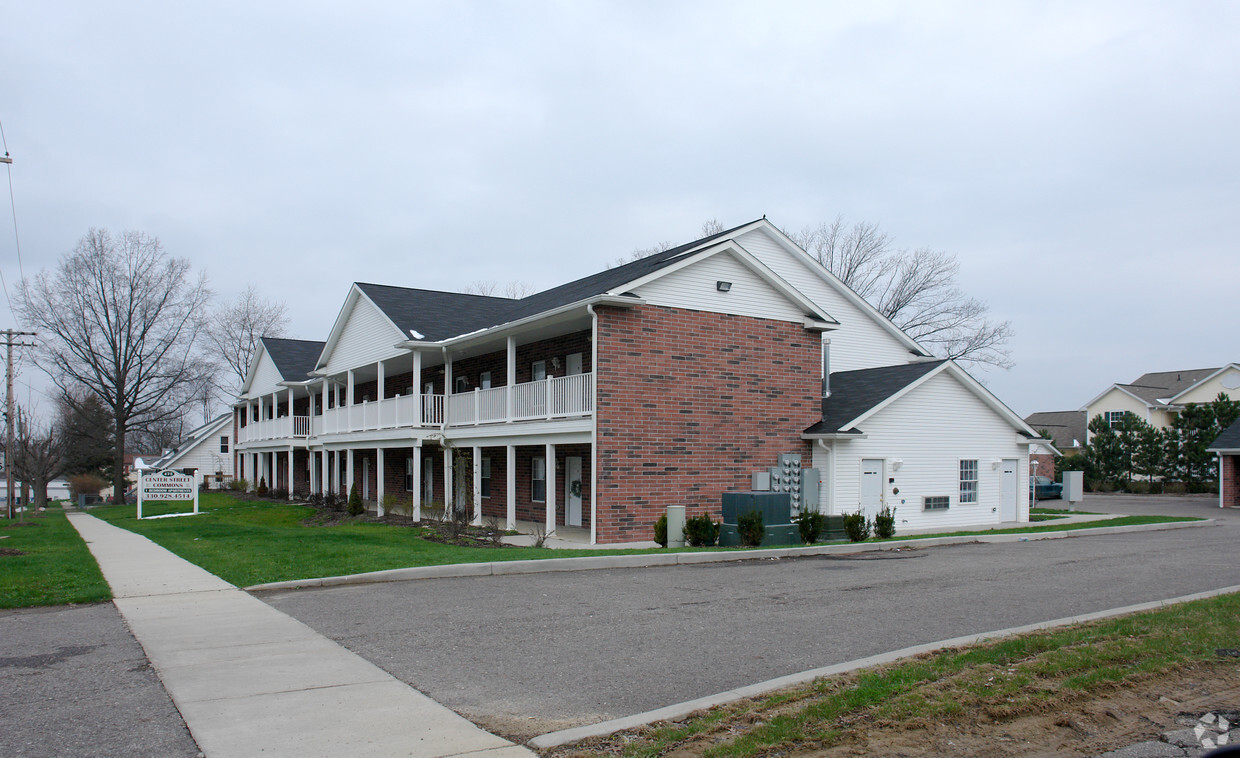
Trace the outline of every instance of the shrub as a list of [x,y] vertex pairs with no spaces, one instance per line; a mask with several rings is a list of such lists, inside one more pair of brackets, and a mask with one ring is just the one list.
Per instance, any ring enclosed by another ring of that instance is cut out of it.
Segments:
[[208,491],[211,489],[209,477],[204,477],[200,484],[200,491]]
[[738,516],[737,529],[741,544],[750,547],[760,546],[765,535],[765,529],[761,511],[753,510]]
[[684,531],[686,540],[691,547],[708,547],[714,545],[718,539],[721,523],[712,521],[709,515],[704,514],[686,519]]
[[795,517],[801,541],[806,544],[815,544],[825,525],[825,515],[817,511],[803,510]]
[[98,496],[101,490],[108,486],[107,482],[97,475],[89,473],[85,473],[72,476],[69,479],[69,488],[72,499],[76,502],[78,495]]
[[1182,482],[1167,482],[1164,486],[1164,490],[1165,494],[1186,494],[1188,490],[1187,485]]
[[289,500],[289,491],[285,488],[274,488],[269,491],[269,497],[276,500]]
[[266,497],[268,495],[269,489],[265,481],[265,477],[261,477],[255,492],[258,496],[262,497]]
[[873,527],[875,536],[880,539],[889,539],[894,536],[896,530],[895,523],[895,510],[889,506],[885,506],[875,517],[873,521]]
[[249,482],[244,479],[233,479],[228,482],[228,490],[235,492],[244,492],[248,490],[249,486]]
[[654,540],[662,547],[666,548],[668,543],[667,529],[668,525],[668,520],[665,512],[654,524]]
[[337,492],[329,491],[322,496],[322,504],[325,509],[339,512],[343,509],[343,500]]
[[1139,480],[1133,480],[1126,483],[1125,488],[1127,492],[1134,494],[1147,494],[1150,490],[1150,486],[1148,482]]
[[845,514],[843,520],[845,532],[851,542],[860,542],[864,541],[869,537],[872,526],[872,524],[859,509],[857,513]]
[[356,485],[353,485],[350,490],[347,506],[347,511],[350,516],[359,516],[366,512]]

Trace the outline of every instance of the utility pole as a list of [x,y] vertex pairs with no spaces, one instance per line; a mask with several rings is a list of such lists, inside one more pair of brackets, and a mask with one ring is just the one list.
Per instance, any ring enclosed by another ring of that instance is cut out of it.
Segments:
[[6,438],[4,467],[6,475],[7,487],[6,494],[7,518],[12,519],[14,511],[14,489],[13,468],[14,458],[13,454],[14,444],[13,424],[14,420],[13,393],[13,347],[33,347],[36,343],[20,341],[22,336],[37,336],[36,332],[27,332],[8,329],[0,331],[4,338],[3,343],[6,349]]

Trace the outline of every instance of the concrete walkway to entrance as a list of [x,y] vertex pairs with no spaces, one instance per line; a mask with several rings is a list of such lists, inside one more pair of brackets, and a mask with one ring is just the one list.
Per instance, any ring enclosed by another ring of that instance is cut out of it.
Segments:
[[209,758],[256,755],[283,756],[483,756],[498,758],[534,755],[529,750],[489,733],[298,621],[142,537],[85,514],[70,512],[67,516],[89,546],[113,591],[115,604],[148,657],[204,754]]

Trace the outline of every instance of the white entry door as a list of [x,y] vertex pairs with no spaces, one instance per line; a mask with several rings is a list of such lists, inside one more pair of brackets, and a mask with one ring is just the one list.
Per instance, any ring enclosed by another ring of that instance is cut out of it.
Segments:
[[1018,514],[1018,496],[1019,492],[1018,459],[1003,459],[1002,464],[1001,497],[1001,522],[1013,522],[1017,520]]
[[581,495],[582,461],[580,457],[570,457],[566,457],[565,488],[564,500],[566,504],[566,524],[570,526],[582,526],[582,499]]
[[573,353],[566,356],[566,375],[577,375],[582,373],[582,353]]
[[871,518],[881,510],[883,497],[883,479],[884,461],[880,459],[862,459],[861,466],[860,502],[862,513]]

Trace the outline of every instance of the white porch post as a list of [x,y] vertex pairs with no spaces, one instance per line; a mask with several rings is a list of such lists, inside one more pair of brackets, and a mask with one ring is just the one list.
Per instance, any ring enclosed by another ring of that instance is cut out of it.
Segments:
[[385,398],[385,364],[381,361],[377,361],[377,386],[376,399],[380,401]]
[[473,471],[472,482],[473,491],[474,511],[472,523],[476,526],[480,526],[482,522],[481,483],[481,475],[482,471],[481,460],[481,447],[475,446],[472,449],[472,467]]
[[546,480],[545,487],[546,515],[546,532],[549,536],[556,530],[556,489],[555,482],[556,476],[555,445],[548,443],[545,447],[546,464],[545,469]]
[[346,498],[350,496],[355,482],[354,457],[354,449],[351,447],[346,449],[346,481],[344,489]]
[[[323,421],[321,428],[321,432],[325,434],[329,431],[327,423],[328,399],[328,390],[330,381],[325,378],[321,386],[321,392],[320,403]],[[326,463],[324,463],[324,470],[326,470]]]
[[449,412],[450,404],[450,398],[453,393],[453,377],[452,364],[449,353],[446,350],[444,354],[445,362],[445,381],[444,396],[443,400],[444,404],[444,411],[443,424],[445,429],[450,423]]
[[451,448],[445,447],[443,452],[444,460],[444,474],[445,516],[450,515],[453,509],[453,489],[452,452]]
[[[296,435],[296,427],[294,419],[294,398],[293,394],[294,390],[291,386],[288,390],[288,433],[290,437]],[[292,478],[290,472],[289,484],[290,494],[292,490]],[[290,457],[290,471],[291,473],[291,459]]]
[[294,464],[295,451],[294,447],[290,445],[288,449],[287,472],[287,480],[288,500],[292,501],[294,498],[295,485]]
[[[507,423],[513,423],[515,396],[514,395],[516,380],[516,343],[514,337],[510,336],[507,339],[506,362],[506,375]],[[510,525],[509,529],[514,528]]]
[[510,443],[506,448],[506,530],[515,530],[516,526],[516,447]]
[[324,495],[330,492],[330,485],[329,464],[330,452],[324,447],[320,452],[320,474],[318,484],[319,493]]
[[[377,515],[382,518],[385,514],[385,510],[383,502],[384,496],[384,448],[380,447],[376,447],[376,489]],[[379,382],[382,383],[382,378]]]
[[[425,416],[424,417],[422,390],[422,355],[420,350],[414,350],[412,361],[412,387],[415,398],[414,408],[415,414],[414,425],[419,427],[423,425]],[[415,480],[415,490],[418,490],[420,486],[420,480]],[[419,459],[415,455],[415,461]]]
[[[355,375],[353,369],[349,369],[347,373],[347,380],[346,397],[344,405],[346,409],[345,413],[346,425],[347,431],[355,431],[352,424],[352,417],[351,408],[354,404],[355,398]],[[350,468],[350,477],[349,486],[352,487],[352,473]],[[351,461],[351,453],[348,461]],[[362,426],[364,429],[364,422]]]
[[259,478],[259,454],[256,452],[251,454],[251,489],[257,489]]
[[415,521],[421,521],[422,494],[421,455],[422,451],[420,439],[411,451],[413,464],[412,469],[412,505],[413,517]]

